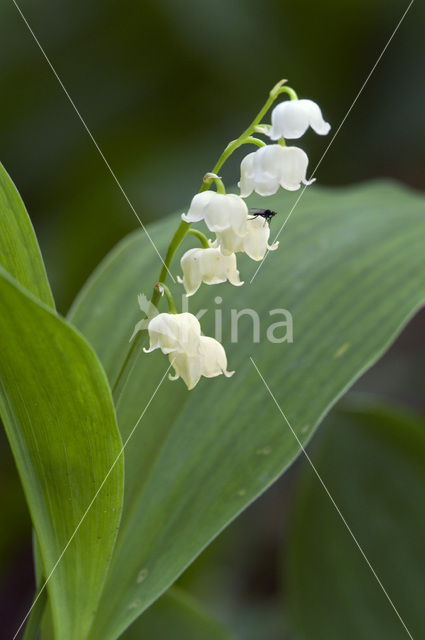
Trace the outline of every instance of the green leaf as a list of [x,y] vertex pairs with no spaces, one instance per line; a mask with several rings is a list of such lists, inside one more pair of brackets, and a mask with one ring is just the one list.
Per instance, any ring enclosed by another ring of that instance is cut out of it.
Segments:
[[47,305],[53,307],[54,303],[37,240],[30,220],[24,205],[14,184],[2,165],[0,163],[0,264],[22,285]]
[[[50,574],[102,482],[121,450],[121,441],[117,427],[109,388],[103,371],[94,353],[83,338],[56,314],[25,291],[4,269],[0,268],[0,411],[23,485],[42,557],[45,578]],[[123,484],[123,464],[120,458],[48,582],[48,589],[57,640],[82,640],[86,637],[97,606],[115,540],[121,512]]]
[[[423,503],[425,491],[425,425],[423,420],[388,408],[360,404],[355,408],[333,412],[318,447],[313,450],[312,457],[315,465],[413,638],[423,637],[424,619],[425,584],[423,579],[425,526]],[[408,635],[313,472],[308,467],[295,498],[293,519],[288,551],[288,586],[290,611],[299,638],[307,640],[356,640],[360,638],[379,637],[388,640],[404,640]]]
[[[307,442],[319,422],[333,404],[361,374],[378,359],[425,298],[425,198],[392,184],[380,183],[343,190],[308,189],[287,224],[278,250],[270,254],[251,285],[249,281],[258,264],[238,258],[242,278],[247,284],[237,289],[227,283],[213,287],[203,286],[190,301],[190,311],[207,310],[201,321],[204,334],[213,335],[217,309],[223,316],[223,338],[231,370],[237,371],[232,378],[204,379],[189,393],[181,381],[160,383],[169,361],[162,353],[141,354],[118,405],[118,422],[124,440],[144,413],[126,449],[126,503],[113,561],[92,638],[111,640],[167,589],[180,573],[233,518],[276,479],[299,454],[299,447],[248,358],[252,356],[301,440]],[[142,291],[148,298],[159,272],[160,262],[144,234],[136,233],[121,243],[92,276],[72,309],[71,318],[94,346],[113,381],[127,352],[129,337],[141,316],[135,296]],[[289,309],[294,321],[294,343],[272,344],[266,337],[266,328],[283,318],[269,315],[270,309]],[[240,318],[238,342],[232,344],[229,325],[231,309],[253,309],[260,315],[260,343],[253,342],[252,318]],[[297,194],[280,193],[261,204],[280,212],[271,225],[275,232],[288,214]],[[152,226],[150,232],[162,255],[178,222],[178,215]],[[186,240],[184,250],[197,242]],[[176,260],[174,274],[180,273]],[[250,207],[260,200],[250,199]],[[140,571],[146,578],[138,582]]]
[[206,611],[202,607],[197,601],[184,591],[174,587],[158,600],[145,614],[132,624],[123,636],[123,640],[139,640],[143,639],[150,640],[158,639],[163,640],[231,640],[232,636],[225,628]]

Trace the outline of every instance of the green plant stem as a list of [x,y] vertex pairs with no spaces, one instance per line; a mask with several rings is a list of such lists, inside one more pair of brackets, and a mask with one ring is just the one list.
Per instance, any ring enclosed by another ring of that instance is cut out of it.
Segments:
[[175,304],[174,299],[170,290],[164,283],[160,282],[158,282],[154,287],[160,291],[160,296],[165,295],[166,298],[168,303],[169,311],[170,314],[177,314],[177,310]]
[[282,94],[283,93],[287,93],[289,96],[291,100],[296,100],[299,98],[298,97],[295,91],[291,88],[287,86],[282,86],[278,91],[278,95]]
[[203,184],[207,185],[208,188],[213,182],[214,182],[216,186],[217,193],[223,194],[227,193],[223,182],[219,176],[218,176],[214,173],[209,172],[204,176],[203,180]]
[[257,138],[251,136],[246,139],[245,143],[255,144],[256,146],[261,147],[267,146],[267,143]]
[[[213,181],[217,182],[217,178],[213,178],[209,174],[217,174],[234,151],[244,144],[255,144],[259,146],[265,145],[262,141],[252,137],[255,130],[278,96],[282,93],[287,93],[291,99],[297,99],[297,95],[293,89],[283,86],[287,80],[280,80],[272,89],[267,100],[248,127],[243,131],[239,137],[228,144],[211,171],[207,173],[199,192],[200,193],[208,189]],[[113,394],[114,400],[117,406],[123,388],[129,375],[133,369],[136,361],[146,337],[147,331],[140,331],[134,338],[113,388]],[[172,238],[165,257],[163,266],[157,281],[164,284],[170,271],[170,264],[179,246],[192,225],[182,220]],[[150,302],[156,307],[161,297],[160,291],[155,288]]]
[[200,231],[196,229],[191,228],[187,231],[188,235],[192,235],[200,240],[201,243],[203,248],[210,248],[210,244],[208,239],[205,234],[204,234]]
[[[44,588],[39,588],[36,593],[34,599],[35,603],[29,615],[22,640],[37,640],[39,634],[41,622],[47,600],[47,590],[44,585]],[[43,587],[44,583],[44,578],[39,582]]]

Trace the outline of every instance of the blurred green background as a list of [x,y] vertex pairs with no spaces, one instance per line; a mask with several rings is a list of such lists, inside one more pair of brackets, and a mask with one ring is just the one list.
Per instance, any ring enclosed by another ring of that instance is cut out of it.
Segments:
[[[193,0],[85,0],[21,0],[21,8],[144,224],[183,207],[198,188],[203,173],[211,168],[226,143],[237,136],[260,107],[273,83],[285,76],[300,96],[316,99],[335,132],[407,6],[407,2],[376,0],[315,1]],[[59,310],[64,313],[92,269],[116,242],[139,224],[53,75],[12,1],[4,0],[0,6],[0,158],[20,190],[36,229]],[[416,0],[317,172],[318,183],[337,186],[381,176],[395,178],[422,190],[425,186],[425,132],[424,49],[425,5]],[[280,576],[293,488],[307,469],[300,460],[285,477],[225,533],[185,579],[208,598],[208,589],[199,587],[199,573],[211,588],[210,601],[217,610],[224,611],[242,638],[271,640],[296,637],[281,629],[286,626]],[[5,438],[1,438],[0,501],[6,524],[0,534],[0,616],[5,639],[13,633],[32,594],[32,576],[29,522]],[[423,335],[425,315],[416,317],[387,356],[359,382],[358,389],[423,411]],[[313,169],[330,140],[307,133],[302,142]],[[239,156],[225,168],[226,182],[236,182]]]

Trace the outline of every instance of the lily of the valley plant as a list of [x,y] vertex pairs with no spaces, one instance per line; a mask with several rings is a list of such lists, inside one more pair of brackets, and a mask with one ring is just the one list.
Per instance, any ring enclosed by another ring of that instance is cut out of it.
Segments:
[[[182,215],[182,220],[170,242],[159,278],[154,290],[151,302],[154,309],[164,294],[168,302],[168,313],[159,313],[146,324],[151,344],[146,353],[159,349],[168,357],[175,374],[169,374],[172,380],[181,377],[189,389],[193,389],[201,377],[230,376],[234,373],[227,370],[227,358],[223,346],[214,338],[202,336],[198,319],[192,313],[178,313],[171,293],[165,283],[173,256],[185,237],[190,234],[200,240],[201,247],[188,249],[181,259],[182,277],[178,280],[184,286],[187,296],[194,295],[202,283],[213,285],[227,281],[236,286],[243,285],[237,266],[236,253],[244,252],[254,261],[262,261],[267,252],[277,249],[278,243],[269,244],[270,229],[269,222],[262,217],[251,215],[244,200],[254,191],[261,196],[271,196],[281,188],[292,191],[314,182],[307,179],[308,156],[299,146],[286,146],[286,139],[297,139],[305,133],[309,126],[318,134],[326,135],[331,127],[323,118],[319,106],[311,100],[297,98],[297,94],[282,80],[273,87],[266,102],[253,121],[237,139],[229,143],[212,170],[205,175],[199,193],[194,196],[187,212]],[[233,152],[244,144],[254,144],[259,148],[243,158],[240,169],[239,194],[228,194],[218,172]],[[121,386],[131,368],[132,361],[145,333],[145,324],[139,321],[132,336],[133,343],[117,381],[117,387]],[[214,237],[209,239],[201,230],[191,228],[192,224],[203,222]],[[287,99],[273,107],[270,124],[262,121],[279,97],[284,94]],[[268,144],[256,135],[263,135],[274,143]]]

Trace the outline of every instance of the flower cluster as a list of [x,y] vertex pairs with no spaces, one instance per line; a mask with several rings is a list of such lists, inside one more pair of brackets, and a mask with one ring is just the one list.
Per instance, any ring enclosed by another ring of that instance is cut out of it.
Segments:
[[[263,196],[269,196],[275,194],[280,187],[291,191],[299,189],[301,184],[308,185],[314,181],[306,179],[308,160],[307,154],[301,149],[295,146],[288,147],[282,144],[273,144],[261,148],[245,157],[241,165],[241,179],[239,184],[242,197],[247,197],[254,191]],[[271,139],[283,143],[285,139],[295,139],[301,137],[310,125],[317,134],[325,135],[329,132],[330,126],[323,118],[319,106],[311,100],[293,99],[279,104],[273,109],[271,119],[272,125],[264,131]]]
[[187,313],[174,314],[168,313],[160,313],[149,322],[148,328],[150,340],[150,348],[143,350],[148,353],[158,348],[169,356],[170,364],[174,367],[175,374],[169,378],[175,380],[181,377],[190,391],[197,384],[201,376],[209,378],[223,374],[228,377],[232,376],[234,372],[227,371],[227,360],[225,351],[222,345],[214,338],[202,336],[199,321],[193,314]]
[[[220,256],[234,258],[235,272],[239,285],[239,275],[236,269],[235,252],[244,252],[254,260],[262,260],[267,250],[275,250],[278,244],[270,246],[268,244],[270,229],[264,220],[250,218],[247,205],[241,197],[235,194],[223,194],[212,191],[205,191],[194,196],[188,212],[181,217],[184,221],[190,223],[204,221],[210,231],[215,233],[216,239],[211,245],[215,250],[217,258],[217,274],[223,265]],[[189,270],[197,268],[194,257],[188,262],[188,251],[183,257],[181,261],[183,272],[186,278]],[[230,278],[223,278],[218,281],[222,282]]]
[[[212,285],[228,281],[235,286],[243,285],[237,266],[236,253],[244,253],[255,261],[263,260],[267,252],[277,249],[278,243],[269,244],[270,230],[270,217],[275,213],[257,208],[252,216],[244,200],[254,192],[262,196],[271,196],[281,188],[291,191],[314,182],[307,179],[308,156],[300,147],[286,145],[285,139],[297,139],[305,133],[309,126],[318,134],[326,135],[331,127],[323,118],[319,106],[311,100],[298,99],[294,91],[281,81],[272,90],[268,101],[248,129],[236,140],[229,144],[211,173],[206,174],[201,191],[193,197],[188,212],[182,215],[182,222],[170,246],[172,255],[184,236],[189,232],[201,240],[202,247],[188,249],[181,259],[182,276],[178,281],[184,285],[187,296],[193,296],[202,284]],[[163,284],[161,277],[161,291],[166,293],[170,304],[170,313],[161,313],[150,320],[148,327],[150,346],[147,352],[159,348],[168,355],[175,372],[173,379],[181,377],[189,389],[194,388],[201,376],[214,377],[221,374],[228,376],[226,354],[221,344],[212,338],[202,336],[199,321],[190,313],[176,313],[170,292]],[[259,148],[242,159],[240,170],[240,195],[226,193],[223,183],[216,173],[234,150],[246,143],[256,144]],[[274,107],[271,114],[271,124],[262,123],[261,119],[281,93],[288,93],[290,98]],[[189,229],[191,225],[202,221],[215,237],[209,240],[201,231]],[[268,144],[252,134],[263,134],[274,143]],[[139,322],[134,332],[141,331]],[[215,182],[216,192],[210,189]]]

